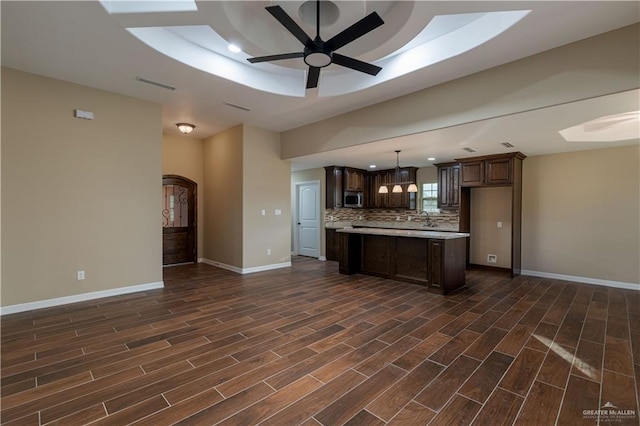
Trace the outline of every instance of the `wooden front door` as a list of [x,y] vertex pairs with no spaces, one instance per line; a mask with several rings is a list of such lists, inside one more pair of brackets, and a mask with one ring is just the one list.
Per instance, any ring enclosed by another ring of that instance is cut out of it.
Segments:
[[197,187],[196,183],[184,177],[173,175],[164,175],[162,189],[163,197],[162,221],[163,237],[163,265],[167,265],[197,262],[196,237],[196,193]]

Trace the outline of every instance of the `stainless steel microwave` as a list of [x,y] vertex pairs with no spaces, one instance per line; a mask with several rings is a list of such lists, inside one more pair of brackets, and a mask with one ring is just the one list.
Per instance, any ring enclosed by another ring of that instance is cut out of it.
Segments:
[[362,192],[356,192],[346,191],[344,194],[343,206],[347,208],[363,208],[363,196]]

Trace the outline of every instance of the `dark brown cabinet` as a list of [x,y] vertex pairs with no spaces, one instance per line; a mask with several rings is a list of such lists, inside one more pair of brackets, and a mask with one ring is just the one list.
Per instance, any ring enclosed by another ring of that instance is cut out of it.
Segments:
[[460,163],[442,163],[436,165],[438,169],[438,208],[443,209],[457,209],[460,204]]
[[365,180],[364,178],[365,172],[362,170],[345,167],[344,170],[344,191],[364,192]]
[[518,153],[499,154],[488,156],[459,159],[461,169],[460,183],[462,187],[495,186],[504,186],[513,185],[514,181],[514,162],[521,161],[525,158],[524,154]]
[[339,236],[336,231],[336,229],[326,229],[325,237],[325,254],[326,260],[331,261],[339,261],[340,243]]
[[522,165],[526,156],[519,152],[508,153],[461,159],[456,159],[460,164],[460,183],[461,187],[459,211],[460,215],[459,228],[460,232],[469,232],[471,217],[471,192],[483,187],[504,186],[511,187],[511,276],[519,275],[521,271],[521,239],[522,217]]
[[[369,207],[383,209],[383,208],[398,209],[416,209],[416,193],[412,193],[406,192],[410,183],[416,183],[417,168],[413,167],[405,167],[396,172],[396,169],[383,170],[369,174],[372,185]],[[403,192],[397,193],[392,192],[393,183],[401,183]],[[378,191],[381,185],[386,185],[389,193],[381,194]]]
[[325,167],[326,173],[326,209],[342,208],[343,204],[343,167],[331,166]]
[[465,285],[466,247],[466,238],[440,239],[401,237],[341,232],[336,233],[340,239],[340,248],[339,271],[343,274],[353,274],[358,273],[386,278],[428,286],[430,291],[445,294],[450,293]]

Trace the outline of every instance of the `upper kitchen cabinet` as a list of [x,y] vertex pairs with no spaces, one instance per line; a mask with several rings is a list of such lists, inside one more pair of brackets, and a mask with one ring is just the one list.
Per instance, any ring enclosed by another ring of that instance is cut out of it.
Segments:
[[[411,182],[416,183],[416,167],[399,168],[398,174],[395,169],[383,170],[370,173],[372,186],[371,191],[371,201],[368,207],[382,209],[386,208],[395,209],[416,209],[416,193],[411,193],[407,192],[408,187]],[[402,193],[392,193],[393,183],[399,183],[402,188]],[[378,192],[380,185],[387,185],[388,193],[381,194]]]
[[450,162],[452,163],[446,163],[436,164],[438,171],[438,201],[437,205],[439,209],[457,209],[460,204],[460,163]]
[[506,186],[514,184],[514,169],[520,166],[521,162],[526,156],[519,152],[514,153],[500,154],[487,156],[467,158],[455,160],[460,163],[460,187],[466,187],[493,186]]
[[346,167],[344,169],[344,191],[363,192],[365,188],[365,173],[363,170]]
[[343,174],[344,168],[336,166],[325,166],[326,174],[326,208],[329,209],[339,208],[343,207]]

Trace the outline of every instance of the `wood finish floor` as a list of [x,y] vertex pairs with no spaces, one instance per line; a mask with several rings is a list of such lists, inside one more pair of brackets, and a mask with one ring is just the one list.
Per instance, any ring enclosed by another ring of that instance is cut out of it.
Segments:
[[[640,378],[640,292],[527,277],[510,278],[487,271],[467,271],[468,286],[457,294],[445,297],[426,292],[424,287],[365,276],[339,276],[336,263],[294,257],[293,267],[243,276],[202,264],[165,268],[165,288],[2,317],[1,424],[37,425],[41,424],[232,425],[466,425],[595,425],[598,419],[584,410],[608,410],[600,419],[601,424],[638,424],[638,397]],[[620,409],[615,419],[607,402]]]

